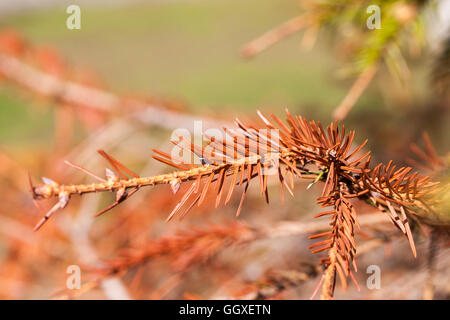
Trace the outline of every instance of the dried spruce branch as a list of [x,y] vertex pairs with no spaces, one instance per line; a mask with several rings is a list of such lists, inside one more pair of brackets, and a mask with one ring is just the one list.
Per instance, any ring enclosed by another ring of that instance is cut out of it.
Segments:
[[184,271],[196,263],[200,263],[209,259],[224,248],[240,243],[244,242],[252,237],[252,232],[250,228],[243,224],[234,222],[227,225],[217,225],[211,224],[203,228],[192,228],[188,230],[178,231],[174,236],[168,236],[148,242],[143,248],[131,248],[124,250],[118,258],[108,261],[106,267],[102,267],[99,271],[104,275],[120,273],[134,267],[141,265],[149,260],[164,256],[171,257],[171,265],[173,269],[180,272]]
[[[178,102],[165,100],[155,97],[149,97],[145,100],[136,98],[125,97],[104,89],[85,84],[75,79],[74,74],[75,67],[70,68],[63,63],[64,59],[55,51],[51,60],[46,62],[53,68],[38,68],[39,62],[37,58],[37,48],[28,42],[18,33],[0,30],[0,76],[12,83],[20,86],[39,97],[45,97],[58,104],[72,107],[78,110],[87,109],[103,113],[110,116],[123,115],[123,109],[127,110],[130,119],[144,125],[154,125],[164,127],[171,130],[195,121],[192,115],[179,111],[183,106]],[[211,118],[204,121],[211,127],[222,125],[223,122]],[[60,72],[50,72],[54,69]]]
[[[272,114],[273,120],[277,127],[259,112],[258,113],[265,125],[264,129],[278,130],[279,140],[274,139],[270,134],[236,120],[237,129],[223,129],[227,137],[220,141],[207,136],[207,146],[197,146],[180,138],[179,145],[200,159],[202,164],[181,161],[163,152],[155,150],[154,158],[180,169],[172,173],[148,177],[140,177],[103,151],[99,151],[110,163],[117,173],[107,169],[107,179],[101,178],[83,168],[72,165],[97,179],[99,183],[72,185],[61,185],[45,177],[43,185],[31,186],[34,199],[48,199],[56,197],[60,199],[38,224],[36,230],[57,210],[65,207],[73,195],[105,191],[116,192],[116,201],[98,214],[103,213],[127,199],[141,188],[149,185],[170,184],[174,193],[178,192],[180,184],[185,182],[191,184],[168,218],[186,215],[193,206],[201,204],[212,184],[216,187],[216,207],[224,197],[226,205],[229,201],[236,186],[244,186],[237,214],[239,215],[250,182],[255,179],[259,182],[261,194],[269,201],[267,185],[268,177],[266,170],[277,170],[282,196],[285,188],[293,195],[293,177],[312,179],[324,182],[322,194],[316,201],[323,207],[333,208],[316,216],[331,215],[331,230],[311,237],[325,239],[311,246],[314,252],[328,251],[328,257],[320,261],[326,267],[322,298],[332,298],[336,272],[345,288],[347,275],[352,277],[350,265],[356,272],[354,228],[358,225],[356,212],[349,199],[356,198],[370,203],[386,214],[389,219],[408,237],[414,256],[416,252],[408,218],[432,207],[428,196],[434,192],[436,183],[429,182],[429,177],[420,175],[409,167],[396,168],[392,161],[385,165],[381,163],[372,168],[370,151],[358,156],[367,141],[351,151],[355,135],[354,130],[348,133],[335,122],[324,129],[320,123],[291,115],[287,110],[287,125]],[[225,196],[225,182],[229,180],[229,188]],[[209,152],[204,151],[209,147]]]

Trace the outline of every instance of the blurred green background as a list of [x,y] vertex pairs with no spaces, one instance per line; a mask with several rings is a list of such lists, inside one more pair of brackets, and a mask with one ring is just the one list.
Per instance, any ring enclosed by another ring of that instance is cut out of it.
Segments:
[[[352,79],[341,80],[337,74],[342,65],[333,48],[337,41],[330,33],[321,31],[314,48],[307,52],[300,50],[301,32],[288,38],[251,60],[242,59],[239,52],[244,44],[299,13],[297,2],[290,0],[227,0],[199,1],[159,1],[110,6],[90,4],[82,5],[82,30],[68,30],[64,24],[68,16],[63,6],[1,16],[0,27],[18,29],[34,44],[58,48],[73,66],[88,67],[96,71],[109,87],[120,93],[136,92],[140,94],[176,98],[186,102],[190,111],[230,120],[234,115],[251,114],[260,109],[282,115],[285,108],[308,117],[327,122],[331,120],[331,113],[340,102],[352,84]],[[417,141],[423,130],[428,130],[440,151],[447,151],[449,131],[449,116],[436,113],[432,100],[433,94],[429,84],[430,59],[426,57],[412,62],[411,93],[397,95],[385,90],[398,90],[389,85],[389,74],[382,70],[345,121],[348,127],[357,129],[357,141],[370,137],[369,146],[382,154],[380,161],[408,151],[408,142]],[[0,91],[0,143],[7,148],[37,146],[44,144],[52,133],[52,108],[28,108],[31,101],[9,86],[1,86]]]

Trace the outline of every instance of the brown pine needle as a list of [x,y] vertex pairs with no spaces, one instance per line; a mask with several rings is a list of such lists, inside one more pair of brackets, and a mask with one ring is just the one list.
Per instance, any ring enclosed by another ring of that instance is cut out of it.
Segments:
[[105,182],[106,182],[106,180],[100,177],[99,177],[93,173],[86,169],[82,167],[72,163],[66,160],[64,162],[68,165],[77,169],[87,174],[100,181]]

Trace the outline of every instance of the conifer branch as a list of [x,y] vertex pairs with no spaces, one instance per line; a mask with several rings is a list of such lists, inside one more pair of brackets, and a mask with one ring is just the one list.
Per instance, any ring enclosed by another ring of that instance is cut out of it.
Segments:
[[[381,163],[370,168],[370,152],[359,155],[367,141],[351,151],[356,132],[345,133],[345,127],[340,128],[336,121],[324,129],[320,123],[293,116],[287,111],[287,125],[272,115],[277,127],[258,111],[258,115],[266,126],[258,129],[236,120],[237,129],[224,129],[233,140],[231,146],[225,138],[219,141],[209,137],[207,147],[201,147],[180,139],[177,144],[201,160],[201,164],[182,161],[158,150],[153,158],[180,169],[171,173],[148,177],[140,177],[104,151],[99,151],[110,163],[115,170],[106,169],[107,180],[97,177],[100,182],[91,184],[61,185],[45,177],[43,185],[31,186],[34,199],[47,199],[57,197],[58,201],[36,227],[42,226],[54,212],[66,206],[73,195],[97,192],[116,192],[116,201],[99,213],[104,213],[127,199],[141,188],[169,183],[173,192],[177,193],[182,182],[191,184],[169,216],[168,221],[177,215],[184,217],[194,206],[202,203],[212,183],[216,188],[216,208],[225,197],[225,181],[229,181],[229,187],[225,202],[229,200],[236,186],[245,186],[237,213],[240,213],[249,183],[255,179],[259,181],[260,192],[268,202],[267,170],[277,169],[281,192],[285,186],[292,194],[293,178],[315,178],[314,183],[321,181],[324,185],[321,196],[316,201],[323,207],[331,206],[333,210],[320,213],[316,217],[330,215],[332,230],[318,234],[310,238],[326,238],[309,247],[315,252],[328,251],[328,258],[320,260],[326,267],[322,298],[333,297],[335,277],[337,273],[345,289],[347,276],[353,278],[350,265],[356,272],[354,228],[358,224],[356,211],[350,201],[353,197],[369,202],[383,212],[408,238],[415,257],[416,253],[408,217],[432,206],[425,197],[434,193],[436,183],[429,182],[429,176],[423,176],[408,167],[396,168],[392,161],[385,165]],[[279,140],[274,139],[269,132],[260,129],[270,129],[279,131]]]

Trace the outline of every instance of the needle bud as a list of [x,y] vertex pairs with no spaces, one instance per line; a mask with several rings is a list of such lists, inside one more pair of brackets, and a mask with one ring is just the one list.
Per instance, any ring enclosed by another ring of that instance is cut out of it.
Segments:
[[170,183],[171,189],[174,195],[175,194],[177,193],[179,189],[181,184],[181,180],[179,179],[173,179]]

